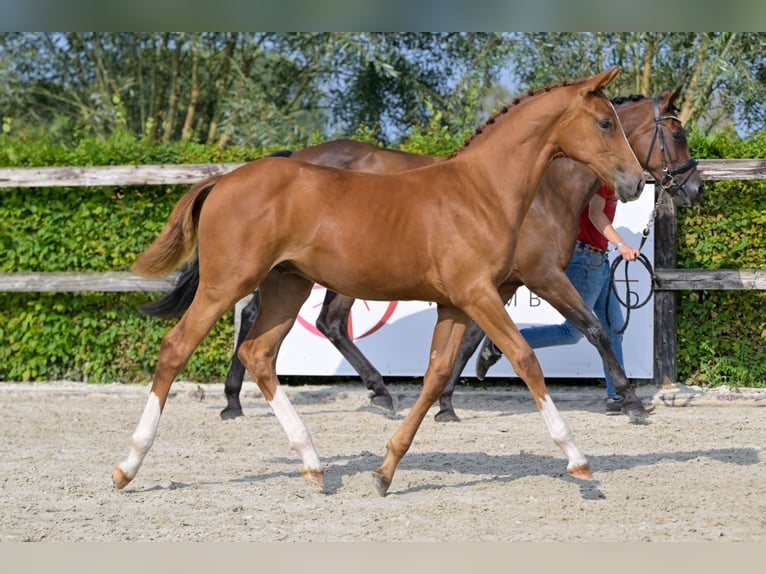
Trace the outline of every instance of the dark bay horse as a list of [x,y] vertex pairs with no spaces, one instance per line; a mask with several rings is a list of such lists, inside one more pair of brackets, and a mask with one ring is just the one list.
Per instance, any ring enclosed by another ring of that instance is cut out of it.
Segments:
[[[502,288],[514,291],[523,283],[550,303],[583,332],[596,347],[610,369],[613,381],[626,377],[608,343],[604,344],[604,331],[572,286],[565,272],[577,232],[579,213],[597,190],[598,178],[580,163],[561,158],[553,161],[543,178],[540,189],[520,229],[516,255],[516,267],[510,281]],[[631,147],[657,185],[671,194],[677,204],[686,206],[698,203],[704,187],[689,152],[683,127],[677,116],[675,102],[680,93],[680,87],[673,92],[666,90],[654,98],[640,96],[620,97],[612,100]],[[389,150],[350,140],[334,140],[294,152],[291,157],[307,162],[361,171],[384,173],[428,165],[444,159]],[[352,341],[348,331],[348,318],[355,298],[327,291],[316,325],[350,363],[370,390],[372,403],[393,411],[393,401],[379,372]],[[144,312],[157,316],[180,316],[188,307],[197,288],[199,269],[197,259],[180,275],[177,285],[159,300],[141,307]],[[456,384],[466,364],[483,337],[483,331],[473,321],[465,334],[449,384],[440,397],[440,407],[436,421],[458,421],[451,399]],[[227,405],[221,413],[222,419],[233,418],[243,414],[239,397],[245,370],[235,351],[225,383]],[[241,310],[238,348],[257,317],[260,299],[257,293]]]
[[[550,161],[563,155],[586,164],[625,201],[637,199],[644,187],[643,170],[629,145],[613,106],[602,91],[620,71],[617,67],[592,77],[526,94],[489,119],[465,145],[447,160],[413,170],[382,175],[319,166],[286,158],[266,158],[249,163],[214,182],[204,182],[191,188],[176,204],[162,233],[138,258],[133,270],[144,276],[164,276],[199,252],[199,284],[192,304],[175,327],[163,338],[149,397],[132,438],[127,458],[115,466],[112,482],[121,489],[134,478],[154,440],[171,384],[218,319],[244,296],[260,288],[262,310],[238,352],[287,435],[290,446],[302,455],[304,477],[322,486],[323,471],[309,433],[280,386],[275,370],[277,352],[315,283],[356,298],[376,300],[423,300],[437,303],[437,319],[421,394],[387,445],[386,457],[373,475],[377,493],[386,495],[400,460],[408,450],[425,415],[447,385],[466,328],[473,319],[497,345],[527,385],[552,438],[568,458],[567,471],[576,478],[591,479],[590,466],[549,395],[537,359],[506,312],[499,288],[511,277],[519,229]],[[629,386],[624,389],[628,415],[647,416],[639,399]]]

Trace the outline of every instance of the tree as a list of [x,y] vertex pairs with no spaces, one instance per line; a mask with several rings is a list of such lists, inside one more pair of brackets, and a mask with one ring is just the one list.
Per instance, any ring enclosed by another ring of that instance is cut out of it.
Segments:
[[685,86],[681,118],[706,132],[734,123],[738,128],[763,129],[766,122],[766,69],[763,33],[384,33],[162,32],[142,33],[72,32],[68,33],[0,33],[0,111],[4,131],[67,142],[83,133],[104,136],[119,129],[158,141],[188,140],[209,143],[297,147],[324,138],[354,135],[361,127],[388,144],[401,140],[415,127],[430,126],[437,113],[443,125],[457,131],[474,125],[506,101],[500,79],[509,76],[514,87],[525,89],[590,75],[616,63],[625,69],[611,90],[615,96],[631,93],[653,94],[666,87]]
[[763,103],[766,99],[766,63],[764,59],[766,37],[760,33],[713,32],[709,33],[548,33],[515,35],[516,47],[510,57],[519,83],[524,86],[535,86],[588,75],[612,65],[622,65],[623,71],[610,90],[651,95],[663,89],[684,85],[683,100],[680,116],[683,121],[706,132],[733,125],[753,130],[764,130],[766,115]]
[[126,129],[156,140],[190,139],[212,143],[308,144],[312,137],[354,133],[361,123],[378,128],[383,136],[400,137],[414,124],[428,121],[428,99],[440,109],[446,122],[460,122],[475,90],[491,88],[499,64],[507,54],[501,34],[293,33],[74,33],[8,33],[0,36],[0,105],[17,130],[29,132],[44,129],[48,137],[70,138],[80,130],[102,136],[115,129]]

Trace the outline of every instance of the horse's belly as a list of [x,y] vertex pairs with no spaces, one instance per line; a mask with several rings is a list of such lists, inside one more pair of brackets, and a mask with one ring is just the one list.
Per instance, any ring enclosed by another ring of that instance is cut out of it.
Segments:
[[409,265],[391,261],[384,257],[371,257],[367,259],[351,256],[344,257],[343,254],[315,254],[308,258],[302,258],[292,261],[295,268],[305,277],[334,291],[358,298],[373,300],[436,300],[442,298],[423,271],[423,266],[419,261]]

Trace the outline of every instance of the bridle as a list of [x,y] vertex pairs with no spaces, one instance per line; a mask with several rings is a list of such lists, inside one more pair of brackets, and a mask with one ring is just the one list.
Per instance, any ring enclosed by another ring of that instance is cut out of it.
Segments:
[[[658,96],[652,99],[655,119],[654,132],[650,146],[646,156],[646,160],[641,164],[643,169],[651,174],[648,166],[655,144],[658,143],[662,161],[662,177],[657,182],[662,190],[666,191],[672,195],[684,186],[696,168],[698,163],[695,159],[691,158],[681,165],[676,168],[666,144],[664,132],[662,128],[662,122],[669,119],[673,119],[681,123],[681,120],[675,115],[660,115],[659,102]],[[681,182],[676,181],[676,176],[681,175],[687,173]]]
[[[659,102],[658,97],[653,97],[653,103],[655,121],[654,134],[645,160],[641,165],[643,169],[654,177],[648,167],[655,144],[658,143],[662,161],[662,177],[654,182],[659,185],[659,193],[650,220],[643,231],[639,251],[643,248],[663,197],[664,193],[674,194],[686,184],[697,166],[697,161],[692,158],[676,168],[666,144],[664,132],[662,128],[662,122],[671,119],[682,122],[676,115],[660,115]],[[631,310],[640,308],[647,304],[653,295],[653,268],[648,258],[641,252],[636,261],[642,265],[652,279],[649,292],[643,300],[632,303],[630,298],[633,293],[628,285],[628,268],[631,261],[625,261],[624,272],[624,279],[627,290],[625,300],[621,297],[616,288],[615,279],[617,269],[623,258],[620,254],[613,260],[610,269],[610,278],[605,307],[605,314],[608,328],[616,334],[622,334],[627,328]],[[620,329],[615,329],[612,325],[608,310],[612,293],[618,301],[627,310],[623,325]],[[677,175],[687,174],[679,183],[676,179]]]

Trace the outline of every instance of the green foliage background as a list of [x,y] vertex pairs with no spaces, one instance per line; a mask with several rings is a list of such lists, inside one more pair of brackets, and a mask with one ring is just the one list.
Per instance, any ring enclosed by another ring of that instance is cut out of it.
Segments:
[[[0,380],[80,380],[97,382],[150,380],[162,337],[173,323],[142,315],[135,307],[157,296],[145,293],[0,293]],[[142,186],[126,188],[112,187],[22,189],[0,189],[0,272],[125,271],[161,230],[174,204],[189,186]],[[84,137],[75,147],[51,146],[42,141],[16,140],[0,136],[0,166],[62,166],[242,162],[270,153],[274,149],[219,148],[190,143],[156,144],[140,140],[123,131],[105,140]],[[225,374],[233,337],[233,319],[230,313],[215,329],[189,363],[184,376],[199,381],[219,380]]]
[[[691,384],[766,387],[766,291],[679,291],[677,320],[678,324],[677,359],[679,380]],[[766,269],[766,180],[705,182],[705,194],[699,207],[678,209],[678,268],[717,269],[721,268]],[[746,158],[766,158],[766,132],[761,132],[746,139],[739,138],[733,132],[721,131],[706,137],[696,135],[689,140],[694,157],[707,159]]]
[[[63,380],[141,382],[150,380],[162,337],[173,323],[143,316],[135,307],[158,294],[130,293],[0,293],[0,381]],[[142,186],[81,188],[0,189],[0,272],[125,271],[161,230],[170,211],[187,186]],[[754,291],[695,291],[678,293],[678,380],[706,385],[766,386],[766,322],[763,311],[766,293]],[[706,194],[700,207],[679,209],[679,268],[766,268],[766,181],[706,183]],[[224,148],[187,142],[156,144],[119,131],[106,139],[84,137],[70,148],[0,135],[0,166],[64,166],[228,162],[246,161],[271,153],[275,148]],[[182,377],[199,381],[221,381],[226,373],[233,340],[233,318],[229,313],[193,356]],[[766,156],[766,134],[743,140],[733,133],[722,132],[709,136],[695,135],[690,140],[696,158],[745,158]],[[415,130],[401,148],[418,153],[445,155],[457,148],[471,130],[446,130],[435,113],[433,123]],[[359,139],[375,139],[374,131],[360,128]]]

